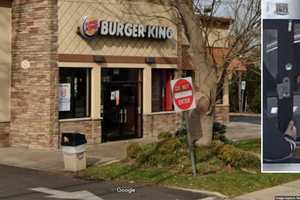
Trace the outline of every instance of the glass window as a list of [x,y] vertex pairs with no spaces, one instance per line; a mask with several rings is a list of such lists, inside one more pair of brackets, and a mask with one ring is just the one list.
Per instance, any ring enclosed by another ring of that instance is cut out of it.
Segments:
[[90,117],[90,100],[91,82],[90,78],[91,70],[87,68],[60,68],[60,75],[59,108],[59,115],[60,119],[75,118]]
[[129,68],[123,69],[116,68],[114,69],[104,69],[106,68],[102,69],[102,81],[106,83],[111,82],[136,82],[138,79],[138,70],[134,69],[127,69]]
[[152,72],[152,112],[172,111],[173,110],[172,99],[171,90],[171,86],[170,82],[174,77],[174,70],[164,69],[153,69]]

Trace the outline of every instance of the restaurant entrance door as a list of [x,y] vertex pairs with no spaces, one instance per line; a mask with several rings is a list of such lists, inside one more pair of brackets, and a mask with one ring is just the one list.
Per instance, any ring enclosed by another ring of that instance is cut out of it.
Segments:
[[142,137],[142,70],[138,69],[134,69],[104,68],[102,71],[102,118],[103,116],[102,125],[102,142],[112,141]]

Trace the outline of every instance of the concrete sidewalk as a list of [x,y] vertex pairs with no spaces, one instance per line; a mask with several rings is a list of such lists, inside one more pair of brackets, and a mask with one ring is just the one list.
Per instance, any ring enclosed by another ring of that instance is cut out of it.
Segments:
[[292,182],[274,187],[251,193],[234,198],[233,200],[272,200],[276,199],[273,197],[278,196],[300,196],[300,180],[299,180]]
[[[14,166],[24,168],[35,169],[45,171],[63,171],[64,169],[63,158],[61,150],[35,150],[24,148],[19,148],[9,147],[7,148],[0,148],[0,164]],[[87,159],[88,165],[96,163],[104,164],[107,163],[124,159],[126,156],[126,149],[127,145],[136,142],[140,142],[147,143],[155,141],[157,139],[149,138],[145,138],[141,139],[137,139],[122,141],[112,142],[95,145],[88,145],[87,155]],[[227,131],[226,135],[229,139],[236,140],[246,139],[253,138],[260,138],[260,125],[248,123],[232,122],[227,125]]]
[[230,122],[230,123],[225,126],[227,126],[226,133],[227,138],[235,141],[239,140],[248,139],[253,139],[260,138],[261,136],[261,126],[260,124],[256,124],[243,122]]
[[[24,148],[9,147],[7,148],[0,148],[0,165],[6,165],[24,168],[33,169],[44,171],[53,172],[60,172],[64,170],[63,156],[61,150],[36,150]],[[87,161],[88,165],[97,163],[102,164],[108,163],[124,159],[126,156],[126,147],[130,144],[136,142],[140,142],[147,143],[152,142],[155,140],[150,138],[148,139],[137,139],[107,143],[95,145],[88,145],[87,152]]]

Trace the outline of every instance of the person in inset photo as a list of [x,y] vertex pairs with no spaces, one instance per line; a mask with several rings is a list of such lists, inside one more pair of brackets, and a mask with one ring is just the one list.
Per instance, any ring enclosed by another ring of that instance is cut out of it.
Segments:
[[263,133],[263,158],[265,162],[270,162],[283,161],[287,160],[293,156],[293,152],[295,151],[296,147],[296,142],[297,131],[295,126],[294,121],[290,121],[286,130],[284,133],[281,133],[271,120],[266,119],[264,120]]

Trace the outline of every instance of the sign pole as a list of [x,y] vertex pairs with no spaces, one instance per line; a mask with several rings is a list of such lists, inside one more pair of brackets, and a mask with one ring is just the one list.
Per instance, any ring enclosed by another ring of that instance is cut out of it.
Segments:
[[189,115],[189,110],[195,109],[196,108],[196,104],[194,95],[192,79],[191,77],[187,77],[185,78],[181,78],[176,80],[172,80],[171,83],[173,99],[174,107],[176,112],[183,112],[183,115],[186,123],[188,147],[191,160],[193,176],[196,176],[196,166],[194,149],[191,136],[190,129],[188,121]]
[[189,115],[189,111],[185,111],[184,114],[185,121],[186,123],[187,135],[187,139],[189,151],[192,165],[192,168],[193,176],[196,176],[197,175],[196,168],[195,157],[194,148],[192,142],[190,131],[188,120]]

